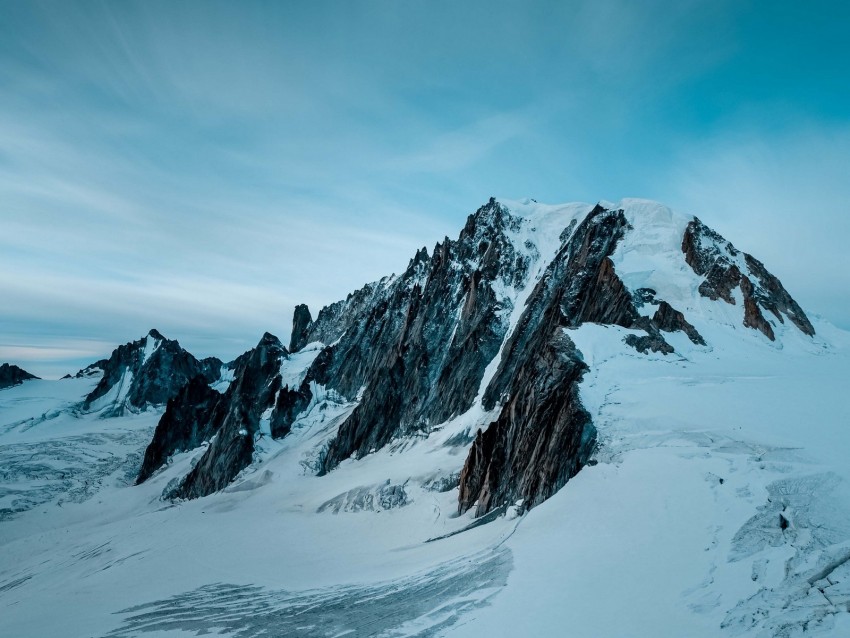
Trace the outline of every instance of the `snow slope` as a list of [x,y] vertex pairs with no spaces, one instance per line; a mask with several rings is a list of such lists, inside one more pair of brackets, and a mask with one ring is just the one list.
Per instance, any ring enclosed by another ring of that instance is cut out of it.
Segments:
[[[622,343],[628,329],[587,324],[569,332],[589,366],[580,394],[600,434],[595,460],[549,500],[519,517],[514,509],[485,521],[457,515],[456,477],[466,458],[470,435],[494,418],[480,407],[480,397],[495,366],[488,367],[478,400],[467,413],[357,460],[349,459],[323,477],[314,476],[318,457],[340,423],[356,405],[313,383],[313,400],[284,440],[260,434],[255,461],[225,491],[194,501],[170,503],[159,497],[197,461],[204,448],[173,456],[169,464],[139,487],[131,482],[159,413],[104,419],[76,413],[72,406],[92,388],[94,380],[34,381],[0,392],[0,507],[9,508],[0,523],[0,635],[19,636],[425,636],[751,636],[850,636],[850,403],[845,393],[850,364],[850,335],[815,320],[816,338],[805,336],[788,323],[776,325],[776,342],[741,324],[741,306],[706,300],[697,293],[700,280],[681,258],[681,236],[688,219],[647,201],[621,202],[633,227],[612,257],[618,274],[630,289],[649,287],[687,316],[709,345],[694,345],[681,333],[664,333],[677,353],[642,355]],[[525,287],[502,290],[515,327],[527,294],[557,249],[563,229],[590,210],[590,205],[546,206],[527,201],[507,205],[525,220],[513,242],[536,255]],[[285,361],[280,374],[298,383],[320,348],[311,346]]]
[[[493,605],[465,620],[459,635],[558,635],[567,627],[574,636],[784,636],[807,635],[846,636],[850,630],[850,563],[810,583],[821,571],[850,554],[850,470],[846,460],[850,447],[850,404],[844,394],[850,365],[845,334],[833,334],[842,347],[798,341],[777,352],[750,333],[703,332],[716,350],[705,351],[680,338],[675,344],[680,356],[641,356],[621,348],[622,329],[587,325],[571,334],[592,366],[581,392],[601,434],[597,465],[585,469],[555,496],[530,512],[506,545],[513,552],[515,568]],[[819,333],[831,333],[831,327],[817,323]],[[780,515],[786,516],[788,527],[783,530]]]

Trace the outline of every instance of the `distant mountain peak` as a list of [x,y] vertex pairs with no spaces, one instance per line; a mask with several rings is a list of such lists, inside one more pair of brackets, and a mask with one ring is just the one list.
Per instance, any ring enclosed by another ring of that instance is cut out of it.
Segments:
[[180,346],[177,341],[166,339],[157,329],[151,329],[146,336],[118,347],[107,360],[93,364],[81,372],[85,376],[93,376],[85,373],[90,370],[94,373],[97,367],[103,370],[103,375],[97,385],[83,401],[82,410],[88,412],[99,412],[105,417],[122,415],[127,411],[133,412],[144,411],[150,406],[161,406],[178,393],[181,387],[191,379],[200,374],[212,382],[218,379],[221,373],[221,362],[214,358],[200,361]]
[[258,343],[258,347],[283,347],[281,342],[278,337],[274,335],[269,332],[265,332]]
[[33,375],[16,365],[7,363],[3,363],[0,367],[0,389],[18,385],[28,380],[35,380],[40,378]]

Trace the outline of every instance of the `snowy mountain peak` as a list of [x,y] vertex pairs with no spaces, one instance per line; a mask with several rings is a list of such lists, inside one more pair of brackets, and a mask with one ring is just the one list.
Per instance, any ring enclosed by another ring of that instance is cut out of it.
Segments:
[[[655,295],[696,320],[728,324],[729,312],[704,303],[705,299],[715,301],[719,299],[741,308],[740,325],[759,331],[772,341],[777,338],[776,332],[788,318],[805,335],[814,335],[814,329],[803,311],[781,284],[757,259],[736,249],[731,243],[694,217],[680,214],[662,203],[643,199],[627,198],[616,203],[601,201],[594,206],[583,203],[548,205],[531,200],[518,202],[499,200],[512,217],[523,219],[523,225],[531,230],[529,242],[539,246],[548,243],[540,252],[544,255],[552,254],[553,237],[563,243],[569,223],[606,211],[621,211],[629,226],[611,259],[617,277],[632,294],[639,298],[644,290],[653,290]],[[646,311],[658,309],[656,304]]]
[[81,407],[84,412],[97,412],[104,417],[120,416],[126,412],[136,412],[145,410],[150,406],[161,406],[174,396],[184,384],[197,375],[202,375],[210,382],[217,380],[221,372],[222,362],[214,358],[199,361],[180,346],[178,342],[165,338],[155,328],[139,340],[119,346],[102,366],[94,364],[88,368],[99,367],[103,368],[103,375],[97,385],[84,400]]
[[64,379],[71,378],[90,378],[99,377],[103,375],[106,366],[108,362],[108,359],[103,359],[94,362],[79,370],[73,375],[69,374],[65,375]]

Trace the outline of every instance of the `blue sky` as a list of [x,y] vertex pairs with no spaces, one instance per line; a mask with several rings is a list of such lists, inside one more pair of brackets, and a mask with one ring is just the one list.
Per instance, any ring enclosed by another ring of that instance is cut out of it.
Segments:
[[156,327],[200,356],[235,357],[269,330],[287,341],[293,305],[306,301],[314,312],[370,280],[403,269],[415,249],[457,234],[466,216],[492,195],[555,202],[646,197],[698,216],[768,265],[806,309],[850,329],[850,262],[845,245],[850,233],[850,51],[846,34],[850,5],[838,2],[192,2],[1,2],[0,16],[0,357],[48,377],[71,371]]

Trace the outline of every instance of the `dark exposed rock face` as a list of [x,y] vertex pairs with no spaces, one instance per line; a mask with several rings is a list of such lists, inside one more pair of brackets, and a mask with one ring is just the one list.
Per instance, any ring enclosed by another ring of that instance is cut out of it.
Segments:
[[701,295],[715,301],[721,299],[730,304],[735,305],[735,300],[732,294],[732,290],[737,287],[740,283],[742,275],[737,265],[731,264],[723,258],[722,260],[712,266],[706,274],[706,280],[700,285],[699,290]]
[[707,278],[700,286],[699,291],[701,295],[713,300],[722,299],[728,303],[735,304],[731,291],[740,284],[741,273],[733,260],[740,254],[731,243],[695,218],[687,227],[683,239],[682,248],[686,261],[697,275],[703,275]]
[[[266,333],[257,346],[237,359],[234,380],[212,410],[212,416],[204,432],[215,431],[215,436],[210,445],[192,470],[170,496],[181,498],[195,498],[210,494],[227,486],[239,472],[251,463],[254,450],[254,436],[258,433],[261,415],[275,404],[275,397],[280,388],[281,379],[280,372],[281,363],[288,353],[286,349],[275,336]],[[191,413],[190,408],[175,403],[175,412],[189,413],[190,418],[199,415]]]
[[328,371],[333,359],[333,348],[325,348],[312,363],[298,389],[285,386],[279,391],[271,417],[270,422],[271,435],[275,438],[281,438],[290,432],[291,426],[298,416],[307,409],[313,399],[311,384],[315,382],[322,385],[329,384]]
[[[777,278],[767,271],[763,264],[749,254],[742,253],[717,233],[706,226],[695,217],[688,225],[683,238],[682,249],[686,261],[698,276],[703,274],[706,278],[699,288],[700,294],[712,300],[722,299],[728,303],[734,304],[733,289],[739,288],[744,298],[744,326],[759,330],[771,340],[775,339],[773,327],[762,313],[762,309],[769,311],[782,324],[785,316],[805,334],[814,336],[814,328],[803,311],[788,293]],[[740,271],[742,259],[747,272]]]
[[667,332],[683,331],[694,344],[701,345],[706,345],[705,341],[695,328],[687,321],[682,313],[676,310],[665,301],[661,301],[658,308],[652,318],[652,322],[659,330]]
[[688,225],[683,237],[682,248],[686,261],[692,268],[697,275],[706,275],[718,262],[727,261],[739,255],[739,251],[735,249],[733,245],[716,232],[701,222],[698,218],[694,218]]
[[295,352],[301,349],[307,344],[307,340],[312,322],[312,316],[306,304],[300,304],[296,306],[294,313],[292,331],[289,349],[290,352]]
[[298,388],[290,389],[287,385],[278,393],[270,425],[272,438],[281,438],[290,432],[291,426],[299,414],[308,407],[313,398],[309,380],[305,379]]
[[82,403],[83,411],[100,410],[103,417],[120,416],[127,410],[136,411],[145,410],[150,405],[157,406],[162,405],[177,394],[181,387],[200,373],[211,382],[219,377],[221,362],[216,359],[209,359],[202,363],[180,346],[178,342],[164,338],[158,331],[152,329],[147,336],[137,341],[120,346],[114,351],[103,367],[103,376],[98,384]]
[[659,352],[663,354],[670,354],[674,352],[674,348],[668,343],[664,339],[660,334],[656,332],[657,333],[638,336],[632,334],[628,335],[624,338],[624,342],[642,354],[648,354],[650,351],[655,352]]
[[208,383],[213,383],[221,378],[224,363],[216,357],[207,357],[199,361],[201,372],[200,374],[206,379]]
[[772,341],[776,339],[771,325],[764,317],[754,295],[754,288],[749,278],[743,275],[740,284],[740,288],[744,298],[744,326],[759,330],[761,332]]
[[511,385],[522,367],[531,363],[537,352],[554,333],[557,326],[574,327],[588,321],[632,327],[638,316],[630,295],[614,272],[610,257],[628,225],[622,211],[609,211],[597,206],[574,231],[551,262],[532,293],[517,327],[507,341],[497,372],[484,394],[484,408],[491,409],[501,397],[510,391]]
[[277,439],[289,433],[292,422],[310,403],[313,398],[311,383],[327,383],[327,368],[332,360],[332,349],[327,348],[317,356],[298,388],[281,387],[281,365],[290,354],[275,336],[266,333],[255,348],[243,354],[226,367],[233,370],[233,380],[223,394],[211,389],[202,375],[195,377],[170,401],[147,450],[137,483],[143,482],[174,453],[195,448],[207,441],[212,441],[197,464],[176,489],[166,496],[173,498],[196,498],[220,490],[233,480],[253,459],[255,437],[259,435],[261,418],[268,409],[269,434]]
[[210,388],[206,378],[200,375],[181,388],[177,395],[169,400],[164,414],[157,426],[153,439],[146,449],[142,465],[136,483],[140,484],[152,475],[174,453],[190,450],[209,440],[220,426],[224,411],[219,409],[220,393]]
[[655,290],[648,288],[638,288],[633,293],[633,302],[636,308],[641,308],[648,303],[654,305],[659,302],[656,299],[657,292]]
[[461,514],[476,504],[476,515],[481,515],[499,506],[523,499],[523,506],[529,508],[545,500],[567,482],[588,461],[595,442],[595,432],[588,413],[582,407],[578,397],[578,382],[586,368],[569,338],[559,327],[546,340],[543,352],[520,369],[513,385],[515,390],[495,421],[483,433],[479,430],[460,477],[459,508]]
[[[309,324],[306,337],[302,333],[296,337],[296,341],[303,342],[317,341],[327,344],[333,343],[350,330],[359,334],[360,330],[364,328],[363,322],[373,314],[374,307],[385,294],[391,278],[386,277],[379,281],[371,283],[348,295],[346,299],[334,303],[321,309],[318,315],[313,322]],[[295,319],[292,327],[296,325]]]
[[[74,376],[74,378],[92,378],[98,376],[103,375],[108,361],[106,358],[95,362],[78,371]],[[67,378],[71,378],[69,374]]]
[[805,334],[811,336],[815,334],[814,328],[802,309],[784,288],[778,278],[768,272],[760,261],[748,254],[744,254],[746,264],[750,271],[752,277],[760,284],[754,287],[752,295],[755,301],[763,308],[769,311],[782,323],[784,315],[789,318],[794,325]]
[[[609,257],[605,257],[596,270],[596,280],[592,282],[583,282],[583,292],[570,301],[571,306],[563,308],[569,319],[569,325],[574,327],[586,322],[616,325],[631,327],[637,318],[631,294],[616,275],[613,263]],[[597,267],[590,253],[576,255],[573,259],[579,265],[590,262],[588,268]],[[575,274],[580,276],[585,267],[581,266]],[[617,238],[610,240],[616,242]]]
[[[429,423],[439,423],[469,408],[477,393],[486,366],[497,352],[508,328],[493,285],[521,286],[528,266],[528,256],[517,252],[508,236],[521,223],[493,199],[469,218],[457,241],[447,239],[436,245],[431,257],[424,249],[418,252],[403,275],[390,283],[380,283],[384,291],[375,304],[364,306],[359,314],[355,311],[344,331],[345,336],[334,350],[334,359],[329,375],[331,385],[345,396],[353,396],[361,386],[366,386],[360,404],[340,427],[323,460],[323,471],[328,471],[350,456],[366,454],[387,444],[393,437],[428,428]],[[370,296],[368,291],[354,296],[360,299]]]
[[21,368],[15,365],[5,363],[0,366],[0,389],[9,387],[20,384],[27,380],[39,378],[27,372]]
[[595,431],[578,398],[577,384],[586,367],[564,329],[592,321],[632,327],[638,316],[630,294],[616,275],[610,257],[628,225],[623,213],[596,207],[583,221],[564,244],[532,293],[517,328],[508,341],[500,365],[484,396],[484,407],[490,410],[501,399],[504,404],[497,420],[476,437],[460,478],[459,512],[464,512],[477,502],[476,515],[521,498],[528,507],[540,502],[560,488],[586,462],[594,445]]

